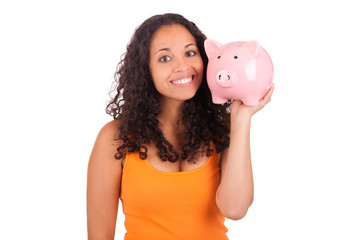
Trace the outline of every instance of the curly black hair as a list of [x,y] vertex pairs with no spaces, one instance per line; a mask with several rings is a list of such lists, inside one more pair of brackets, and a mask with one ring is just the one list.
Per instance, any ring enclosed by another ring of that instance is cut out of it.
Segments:
[[214,142],[216,151],[220,152],[229,146],[230,117],[227,110],[228,104],[218,105],[212,103],[211,94],[206,81],[206,68],[208,61],[204,48],[204,42],[206,37],[193,22],[189,21],[179,14],[169,14],[156,15],[146,20],[136,30],[127,47],[127,51],[121,58],[114,76],[116,84],[116,93],[106,107],[106,112],[121,123],[117,132],[118,140],[122,140],[121,145],[117,147],[116,159],[123,159],[128,151],[130,153],[139,152],[139,159],[147,159],[147,151],[146,144],[155,143],[159,151],[160,158],[164,161],[176,162],[179,158],[179,154],[165,137],[159,127],[159,122],[157,118],[160,112],[160,95],[153,83],[149,66],[150,50],[150,45],[153,34],[162,26],[167,25],[179,24],[187,28],[195,39],[204,64],[204,72],[202,82],[194,97],[184,102],[181,108],[181,122],[184,127],[184,139],[181,149],[181,158],[186,159],[190,162],[195,162],[196,156],[200,151],[201,142],[207,146],[206,155],[209,156],[213,154],[213,149],[211,149],[210,141]]

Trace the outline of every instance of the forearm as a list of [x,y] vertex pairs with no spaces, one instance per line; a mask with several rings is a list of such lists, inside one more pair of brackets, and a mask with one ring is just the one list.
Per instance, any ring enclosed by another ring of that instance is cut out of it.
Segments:
[[250,133],[251,117],[245,117],[232,124],[230,134],[230,144],[227,152],[222,160],[221,169],[221,181],[217,191],[216,199],[218,207],[226,217],[233,219],[239,219],[245,216],[246,213],[253,200],[253,195],[254,191],[250,149]]

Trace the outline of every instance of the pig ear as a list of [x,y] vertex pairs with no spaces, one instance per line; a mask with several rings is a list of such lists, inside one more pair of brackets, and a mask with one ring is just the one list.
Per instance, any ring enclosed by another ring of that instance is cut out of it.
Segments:
[[221,44],[213,40],[207,39],[206,39],[204,43],[204,45],[205,51],[209,59],[210,59],[217,56],[214,55],[216,55],[218,51],[222,46]]
[[256,59],[259,56],[260,46],[258,42],[254,40],[250,41],[249,40],[246,44],[249,50]]

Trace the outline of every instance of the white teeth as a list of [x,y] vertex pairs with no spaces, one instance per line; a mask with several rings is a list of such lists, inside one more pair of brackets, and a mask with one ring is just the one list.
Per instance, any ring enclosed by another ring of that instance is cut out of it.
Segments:
[[171,83],[176,84],[184,84],[188,83],[192,81],[192,78],[188,78],[179,80],[171,81]]

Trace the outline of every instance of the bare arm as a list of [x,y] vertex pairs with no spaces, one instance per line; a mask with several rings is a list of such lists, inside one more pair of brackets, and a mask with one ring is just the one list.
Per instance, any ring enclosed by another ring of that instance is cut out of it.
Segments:
[[120,184],[122,171],[121,160],[116,160],[114,157],[118,143],[119,142],[114,141],[117,121],[112,121],[104,126],[99,133],[94,145],[90,158],[88,166],[87,193],[87,214],[88,236],[88,240],[113,240],[114,238],[117,215],[120,192]]
[[254,114],[265,106],[270,100],[274,87],[272,86],[264,97],[257,106],[253,107],[246,106],[238,101],[234,101],[231,108],[230,147],[224,151],[221,156],[221,181],[217,190],[216,197],[217,205],[224,216],[230,219],[237,220],[243,218],[246,214],[248,209],[253,202],[254,188],[250,149],[250,134],[251,118]]

